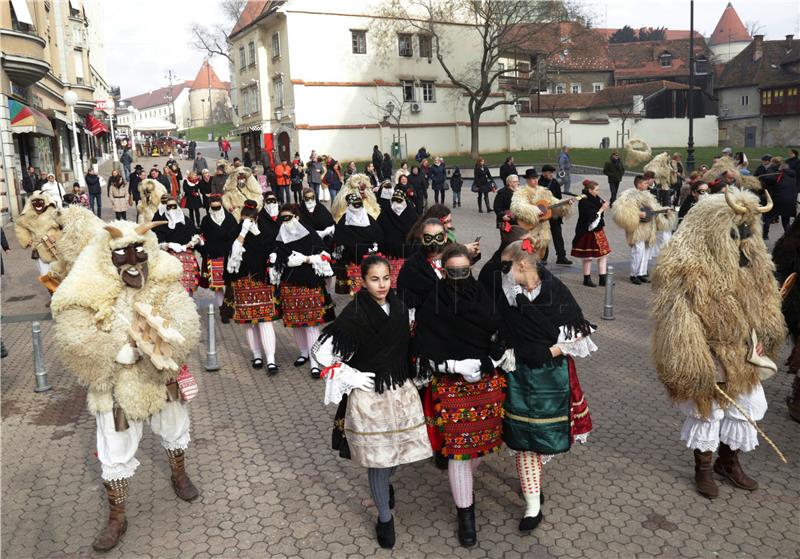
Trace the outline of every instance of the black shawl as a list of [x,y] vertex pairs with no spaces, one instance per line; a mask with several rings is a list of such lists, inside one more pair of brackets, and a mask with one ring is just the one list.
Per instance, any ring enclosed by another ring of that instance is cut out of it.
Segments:
[[[579,201],[578,206],[578,218],[575,230],[575,236],[573,244],[582,236],[589,231],[589,227],[596,218],[599,211],[603,204],[603,200],[598,196],[589,195]],[[593,231],[601,231],[604,227],[604,217],[601,213],[599,224]]]
[[313,212],[309,212],[304,203],[300,205],[300,221],[308,228],[312,228],[317,231],[321,231],[335,224],[334,220],[330,212],[325,206],[318,202],[317,202]]
[[262,208],[257,217],[258,228],[263,232],[267,232],[273,239],[276,238],[280,228],[281,223],[277,217],[273,218],[267,214],[266,209]]
[[405,262],[399,273],[397,281],[397,293],[407,307],[416,308],[420,306],[430,294],[439,280],[424,252],[417,250]]
[[408,311],[399,298],[390,292],[386,299],[390,306],[389,315],[375,302],[365,289],[361,289],[344,309],[334,322],[325,327],[317,343],[320,344],[332,337],[334,352],[342,358],[343,362],[362,372],[374,372],[375,392],[382,393],[386,389],[402,386],[409,377],[409,345],[410,335]]
[[333,240],[334,244],[337,248],[342,247],[343,251],[339,262],[343,264],[349,264],[351,263],[360,264],[364,256],[373,248],[373,244],[377,244],[379,250],[381,250],[383,243],[383,233],[381,229],[373,218],[369,215],[369,225],[364,227],[352,226],[346,224],[346,214],[339,221],[336,225]]
[[415,314],[416,328],[414,342],[414,354],[418,360],[419,370],[426,376],[434,373],[430,361],[439,364],[447,360],[480,359],[482,373],[489,374],[494,368],[489,355],[498,356],[493,345],[493,337],[500,327],[499,316],[493,312],[493,304],[491,298],[477,281],[472,277],[459,281],[459,290],[456,292],[447,280],[440,280],[423,304],[417,309]]
[[579,333],[585,336],[590,334],[594,326],[585,319],[579,306],[566,286],[543,266],[539,266],[538,271],[542,286],[539,295],[531,302],[522,293],[516,296],[516,308],[509,305],[502,310],[502,334],[505,344],[514,349],[516,359],[533,368],[541,367],[553,360],[549,348],[557,343],[561,326],[567,327],[567,336],[571,337]]
[[166,223],[154,228],[157,238],[159,243],[177,243],[182,245],[186,245],[198,231],[187,218],[183,223],[176,223],[175,229],[170,229]]
[[407,204],[406,208],[399,216],[392,210],[390,206],[382,210],[378,218],[377,222],[383,233],[383,250],[387,256],[397,258],[406,258],[411,252],[411,246],[406,243],[406,239],[410,231],[416,222],[417,214],[415,209],[411,205]]
[[309,230],[309,234],[300,239],[287,243],[276,241],[277,262],[278,268],[281,272],[281,282],[291,286],[317,287],[324,286],[325,278],[317,275],[311,264],[303,264],[293,268],[287,265],[289,255],[294,251],[307,256],[322,253],[325,249],[324,244],[315,230]]
[[495,306],[499,311],[500,307],[509,305],[502,288],[502,272],[501,255],[506,246],[501,245],[488,261],[484,264],[479,274],[478,280],[486,292],[491,296]]
[[[244,247],[245,251],[238,272],[232,273],[228,273],[226,268],[225,275],[226,281],[238,279],[249,275],[256,280],[268,282],[268,278],[266,272],[270,253],[275,252],[275,237],[267,231],[261,230],[259,226],[259,235],[255,235],[251,232],[248,232],[244,240]],[[230,246],[228,251],[230,254]]]
[[240,226],[234,217],[227,210],[223,210],[225,216],[222,224],[218,225],[213,221],[210,215],[204,216],[199,227],[204,238],[203,253],[209,258],[213,258],[226,257],[229,253],[232,242],[237,237],[240,230]]

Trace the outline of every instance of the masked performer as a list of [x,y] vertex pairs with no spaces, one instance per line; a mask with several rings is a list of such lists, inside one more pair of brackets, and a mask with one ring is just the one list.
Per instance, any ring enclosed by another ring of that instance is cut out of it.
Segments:
[[583,286],[596,287],[591,278],[592,258],[597,259],[600,286],[606,286],[607,270],[607,255],[612,252],[604,231],[604,212],[611,206],[599,196],[599,184],[586,178],[583,182],[583,190],[584,198],[579,201],[578,208],[578,215],[573,242],[572,256],[582,259],[583,274],[584,278]]
[[60,232],[56,218],[57,210],[55,202],[50,198],[49,194],[36,190],[29,198],[22,212],[15,222],[15,232],[20,245],[24,248],[31,248],[31,258],[35,261],[39,276],[44,276],[48,274],[51,263],[57,259],[55,241]]
[[630,281],[635,284],[649,283],[648,267],[652,249],[655,245],[657,229],[670,221],[664,214],[667,209],[660,206],[653,195],[648,190],[649,181],[641,175],[637,175],[634,179],[634,188],[626,190],[617,200],[613,210],[613,220],[626,232],[626,239],[631,249],[631,264]]
[[[755,194],[729,187],[726,193],[704,198],[686,215],[679,230],[664,250],[655,269],[652,314],[656,321],[652,343],[656,370],[670,397],[686,416],[680,437],[694,453],[696,486],[699,493],[710,499],[719,495],[712,473],[713,452],[719,452],[713,471],[742,489],[755,490],[759,484],[744,472],[739,462],[739,453],[753,451],[758,444],[757,431],[746,418],[759,421],[768,408],[761,382],[776,370],[774,361],[784,334],[780,296],[773,276],[774,268],[761,237],[761,215],[771,209],[772,203],[767,195],[767,206],[761,207]],[[733,399],[740,407],[733,406],[727,398]]]
[[234,240],[238,235],[240,228],[234,217],[223,208],[220,194],[212,194],[207,197],[209,202],[207,215],[202,218],[200,228],[204,241],[203,249],[202,272],[200,280],[200,286],[214,291],[217,305],[222,306],[225,287],[225,261]]
[[478,279],[484,288],[492,297],[495,304],[495,308],[499,311],[501,307],[507,304],[505,291],[513,287],[513,276],[509,273],[509,269],[504,270],[508,265],[503,265],[501,257],[504,249],[514,241],[521,240],[529,237],[529,230],[519,225],[512,225],[505,222],[500,227],[501,242],[499,247],[481,269]]
[[441,257],[445,278],[439,281],[416,313],[415,353],[422,378],[433,376],[426,392],[426,412],[430,426],[429,433],[434,450],[449,460],[448,467],[449,480],[457,511],[459,542],[467,548],[477,542],[473,496],[473,477],[484,455],[500,450],[505,380],[491,359],[493,339],[499,327],[499,321],[490,297],[472,276],[468,250],[463,245],[453,244],[447,247]]
[[[787,399],[789,414],[794,420],[800,422],[800,358],[800,286],[796,285],[783,297],[782,310],[788,330],[792,337],[794,344],[787,362],[788,368],[788,373],[794,376],[793,384]],[[790,227],[786,234],[777,241],[773,250],[772,257],[776,267],[776,276],[780,285],[784,284],[791,274],[795,273],[800,275],[800,220],[795,220]]]
[[[526,186],[519,189],[514,193],[511,199],[511,212],[517,223],[530,231],[530,237],[536,246],[540,247],[542,260],[546,258],[548,246],[552,240],[551,225],[551,219],[559,223],[568,216],[571,204],[575,199],[559,200],[550,189],[539,184],[539,179],[534,169],[529,169],[526,173]],[[552,166],[547,166],[548,184],[552,182],[557,186],[557,182],[552,177]],[[561,257],[566,255],[559,255],[558,259],[563,263]]]
[[172,255],[180,261],[184,270],[182,283],[187,292],[192,295],[199,285],[199,268],[194,253],[194,247],[201,243],[201,238],[197,229],[192,224],[187,222],[185,215],[175,199],[170,198],[166,203],[165,212],[166,224],[156,227],[154,231],[159,241],[160,248]]
[[347,196],[348,207],[345,215],[337,222],[334,233],[333,238],[337,263],[337,293],[354,295],[360,288],[360,263],[364,256],[382,250],[383,240],[383,232],[375,220],[368,212],[364,204],[364,200],[358,193],[352,193]]
[[281,208],[280,217],[281,225],[277,237],[277,268],[280,272],[280,287],[282,306],[283,322],[285,327],[291,328],[300,353],[294,364],[297,368],[310,361],[311,378],[319,379],[320,370],[315,358],[309,353],[319,336],[319,326],[335,319],[334,305],[325,285],[325,280],[333,274],[330,264],[330,255],[325,251],[323,242],[314,230],[310,230],[299,221],[299,207],[294,204],[288,204]]
[[335,223],[329,210],[323,205],[318,203],[314,190],[307,188],[302,190],[303,203],[300,207],[300,220],[307,228],[315,230],[322,240],[331,240],[335,229]]
[[365,174],[357,173],[349,177],[331,204],[331,212],[334,222],[338,223],[347,212],[350,205],[347,197],[351,194],[356,194],[360,196],[368,213],[373,219],[377,220],[381,210],[380,206],[373,191],[368,177]]
[[[376,195],[378,203],[382,212],[390,210],[392,198],[396,188],[391,180],[383,180],[376,191]],[[405,189],[401,189],[405,194]]]
[[262,190],[257,180],[249,169],[244,167],[240,167],[232,169],[226,180],[224,187],[223,199],[223,205],[238,221],[242,220],[240,214],[246,200],[251,200],[256,201],[259,211],[262,204]]
[[275,360],[276,338],[272,322],[280,317],[280,310],[276,286],[272,283],[268,274],[268,266],[275,263],[275,236],[268,231],[262,231],[258,224],[258,211],[256,202],[248,199],[241,211],[242,221],[239,233],[231,245],[230,252],[226,266],[226,280],[230,283],[233,294],[234,322],[248,325],[246,333],[248,343],[253,356],[252,367],[260,370],[263,366],[263,357],[264,353],[267,361],[267,374],[271,376],[279,371]]
[[148,178],[143,180],[138,184],[138,188],[140,195],[140,199],[137,205],[138,218],[137,219],[139,223],[148,223],[154,219],[164,197],[168,197],[167,191],[163,184],[153,179]]
[[59,258],[52,263],[48,276],[47,283],[43,282],[52,293],[69,273],[75,261],[80,253],[104,227],[105,223],[86,207],[77,205],[69,205],[58,210],[55,216],[56,222],[60,231],[55,241],[55,252]]
[[382,211],[376,222],[381,229],[383,237],[383,250],[388,258],[390,264],[392,285],[394,289],[397,285],[397,278],[407,258],[412,252],[412,247],[408,242],[408,236],[416,222],[417,216],[416,210],[407,203],[405,192],[401,189],[396,189],[391,199],[391,205]]
[[[172,486],[179,498],[189,501],[196,499],[199,493],[185,472],[185,451],[189,442],[189,416],[182,401],[193,396],[184,383],[185,368],[179,377],[181,388],[177,384],[178,367],[194,349],[199,337],[199,318],[193,301],[181,287],[181,263],[159,250],[155,235],[147,231],[158,224],[136,224],[125,221],[113,221],[81,252],[68,275],[53,296],[52,309],[55,325],[55,340],[61,362],[88,388],[88,406],[97,423],[97,455],[102,467],[102,476],[110,507],[109,521],[93,543],[94,550],[105,551],[115,547],[127,528],[125,504],[128,492],[128,480],[140,465],[135,456],[146,421],[160,438],[172,471]],[[149,320],[168,323],[169,327],[158,330],[163,341],[171,347],[171,359],[167,360],[152,342],[144,343],[141,336],[135,338],[133,326],[142,321],[141,312],[147,312]]]
[[423,222],[421,236],[418,247],[405,262],[399,273],[397,281],[397,288],[398,294],[409,309],[416,309],[425,301],[444,274],[441,264],[441,256],[448,242],[444,225],[437,218],[430,218]]
[[513,358],[503,361],[508,386],[503,423],[503,439],[507,446],[517,451],[516,463],[526,506],[519,528],[522,532],[533,530],[541,521],[541,482],[542,466],[552,455],[567,452],[575,440],[585,442],[591,427],[591,419],[578,379],[573,357],[585,357],[597,349],[589,337],[594,328],[583,316],[579,306],[566,286],[539,263],[538,252],[528,238],[511,243],[502,253],[502,260],[514,282],[504,288],[508,304],[502,308],[503,338],[513,352]]
[[359,291],[335,321],[325,328],[314,348],[315,357],[325,369],[323,375],[326,380],[325,403],[339,404],[337,423],[342,422],[345,439],[339,440],[338,451],[368,469],[369,487],[378,511],[376,534],[380,547],[393,548],[395,541],[394,520],[392,514],[394,491],[389,481],[397,466],[429,458],[432,453],[425,425],[425,419],[418,391],[410,378],[409,349],[410,332],[408,310],[391,290],[389,262],[382,256],[372,255],[365,258],[361,263],[363,289]]

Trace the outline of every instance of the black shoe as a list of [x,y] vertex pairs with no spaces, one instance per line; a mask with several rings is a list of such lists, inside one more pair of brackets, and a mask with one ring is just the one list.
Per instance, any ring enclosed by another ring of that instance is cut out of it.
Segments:
[[639,279],[641,283],[651,283],[651,280],[650,280],[648,275],[644,275],[642,276],[638,276],[638,280]]
[[596,287],[596,283],[595,285],[593,281],[592,282],[591,275],[584,275],[583,285],[589,287]]
[[474,509],[474,504],[466,508],[457,508],[458,532],[458,537],[460,544],[464,547],[473,547],[477,542]]
[[540,492],[540,507],[544,502],[544,497],[543,492]]
[[634,285],[639,285],[642,283],[638,276],[631,276],[630,279],[631,283],[636,284]]
[[394,547],[396,538],[395,537],[394,520],[393,516],[389,521],[384,523],[379,520],[376,524],[376,536],[380,547],[386,549],[390,549]]
[[482,209],[479,208],[479,213],[483,213]]
[[548,265],[548,262],[545,260],[540,261],[541,265],[546,266]]
[[448,470],[449,464],[448,466],[449,459],[437,452],[434,455],[434,463],[437,469],[444,470]]
[[599,280],[598,285],[601,286],[606,286],[607,282],[607,274],[600,274],[599,276]]
[[279,367],[274,363],[268,363],[267,366],[267,375],[269,376],[273,376],[277,374],[279,370]]
[[569,260],[564,256],[562,256],[557,258],[556,263],[556,264],[563,265],[572,265],[573,262]]
[[311,378],[317,380],[321,379],[320,378],[320,369],[319,369],[315,367],[311,369],[310,374]]
[[2,341],[0,341],[0,358],[4,358],[8,356],[8,352],[7,349]]
[[252,368],[255,369],[259,369],[263,368],[263,360],[260,358],[254,358],[252,361]]
[[527,532],[534,530],[539,524],[543,520],[543,515],[541,511],[536,517],[525,517],[520,521],[519,526],[519,530]]
[[295,360],[294,365],[295,367],[299,367],[303,365],[308,362],[309,358],[309,357],[301,355]]
[[230,322],[230,317],[225,314],[223,314],[221,313],[220,319],[222,324],[229,324]]

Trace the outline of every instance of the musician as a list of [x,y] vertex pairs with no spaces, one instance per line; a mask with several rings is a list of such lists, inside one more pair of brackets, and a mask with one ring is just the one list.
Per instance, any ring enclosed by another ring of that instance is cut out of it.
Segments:
[[[556,264],[567,265],[571,265],[572,261],[568,260],[566,254],[561,227],[563,223],[563,218],[569,214],[570,207],[574,203],[574,199],[570,199],[568,205],[564,206],[550,218],[549,223],[553,245],[557,254]],[[538,181],[539,186],[550,190],[555,201],[562,200],[561,183],[554,178],[555,168],[551,165],[547,164],[542,167],[541,176]],[[567,166],[567,173],[565,180],[566,192],[568,192],[569,186],[569,169]],[[547,248],[541,263],[546,264],[549,248]]]

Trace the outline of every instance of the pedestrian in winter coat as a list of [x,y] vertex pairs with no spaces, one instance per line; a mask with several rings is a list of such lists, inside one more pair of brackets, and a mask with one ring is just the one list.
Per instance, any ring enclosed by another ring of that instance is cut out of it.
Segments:
[[482,200],[485,205],[487,213],[492,213],[489,203],[489,193],[496,189],[493,178],[488,167],[486,166],[484,158],[479,158],[476,163],[474,170],[473,189],[478,194],[478,205],[479,213],[483,213],[482,206]]
[[797,154],[799,153],[797,149],[789,149],[789,157],[784,161],[788,166],[795,174],[796,181],[799,189],[800,189],[800,159]]
[[400,165],[400,168],[395,172],[394,179],[396,185],[399,181],[399,177],[402,175],[409,175],[410,173],[407,161],[406,163],[404,160]]
[[227,138],[222,140],[221,149],[222,155],[227,161],[229,158],[229,153],[231,149],[231,145]]
[[108,181],[108,188],[112,209],[115,214],[115,219],[122,220],[127,220],[126,214],[128,207],[132,202],[127,185],[119,171],[114,170]]
[[183,194],[185,198],[185,202],[184,206],[189,210],[189,216],[193,226],[199,227],[200,221],[200,209],[203,205],[200,187],[200,179],[194,171],[190,171],[184,180],[182,186]]
[[322,180],[323,166],[321,157],[317,156],[310,159],[307,165],[307,181],[310,188],[314,190],[316,198],[319,201],[319,191]]
[[383,180],[385,178],[391,178],[389,177],[383,177],[381,173],[381,165],[383,160],[383,156],[378,146],[379,145],[374,145],[371,160],[375,171],[379,180]]
[[375,169],[375,165],[371,162],[366,164],[364,172],[366,174],[370,181],[373,191],[379,192],[379,181]]
[[[393,170],[391,156],[387,153],[383,153],[383,160],[379,168],[380,170],[380,175],[382,178],[382,180],[392,179],[392,172]],[[393,183],[397,184],[396,179]]]
[[141,197],[138,188],[139,183],[145,178],[145,172],[138,164],[134,169],[130,177],[129,186],[129,197],[133,206],[137,207]]
[[302,204],[303,176],[304,175],[303,170],[299,161],[295,160],[292,165],[290,176],[290,186],[292,194],[292,199],[295,204]]
[[192,170],[196,173],[201,173],[203,169],[207,169],[208,167],[205,159],[201,153],[197,153],[193,163]]
[[330,159],[328,162],[328,167],[322,182],[327,185],[330,196],[331,202],[335,199],[342,185],[342,173],[340,164],[334,159]]
[[771,162],[766,174],[760,177],[760,181],[770,195],[774,204],[771,211],[763,215],[763,239],[768,239],[770,225],[774,218],[780,217],[784,232],[788,231],[792,218],[796,215],[797,195],[796,174],[780,157],[774,157]]
[[603,174],[608,177],[611,196],[609,203],[611,207],[616,199],[620,183],[624,175],[625,171],[622,161],[617,151],[612,151],[610,158],[604,165],[603,170]]
[[461,207],[461,192],[463,185],[463,179],[459,167],[455,167],[451,176],[450,181],[450,185],[453,196],[453,208],[457,207]]
[[[101,217],[102,197],[102,188],[100,182],[100,178],[91,167],[85,177],[85,181],[87,186],[90,202],[90,207],[98,217]],[[48,180],[50,176],[48,175]]]
[[568,146],[563,146],[558,160],[559,172],[564,174],[561,182],[565,188],[563,190],[565,194],[570,194],[571,176],[571,161],[569,153],[570,149]]
[[435,203],[440,204],[445,204],[446,174],[446,168],[444,162],[439,156],[434,159],[434,165],[430,167],[429,174],[431,185],[434,192]]
[[244,166],[248,168],[252,168],[252,158],[248,148],[245,147],[243,151],[242,161]]
[[123,176],[126,182],[130,180],[131,170],[131,166],[133,159],[130,153],[130,149],[125,148],[120,158],[120,162],[123,168]]
[[501,166],[499,171],[501,182],[504,185],[508,184],[506,180],[509,175],[518,175],[513,156],[508,156],[505,160],[504,164]]
[[413,165],[408,176],[408,186],[414,191],[414,201],[420,211],[424,211],[427,206],[427,181],[421,171],[420,167],[416,165]]

